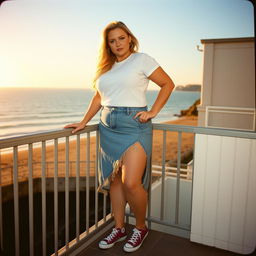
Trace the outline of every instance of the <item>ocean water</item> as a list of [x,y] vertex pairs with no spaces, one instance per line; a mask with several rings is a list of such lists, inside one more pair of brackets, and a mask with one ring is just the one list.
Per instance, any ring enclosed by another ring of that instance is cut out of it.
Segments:
[[[75,122],[79,122],[82,118],[87,108],[94,93],[91,89],[44,89],[40,88],[36,89],[28,88],[0,88],[0,139],[19,136],[31,133],[62,129],[64,125]],[[166,104],[156,118],[154,118],[153,122],[162,122],[178,118],[174,114],[179,114],[181,109],[186,109],[193,104],[196,100],[200,98],[200,92],[194,92],[174,91]],[[158,91],[147,91],[147,98],[148,106],[151,107],[157,97]],[[99,112],[90,122],[89,124],[94,124],[99,122]]]

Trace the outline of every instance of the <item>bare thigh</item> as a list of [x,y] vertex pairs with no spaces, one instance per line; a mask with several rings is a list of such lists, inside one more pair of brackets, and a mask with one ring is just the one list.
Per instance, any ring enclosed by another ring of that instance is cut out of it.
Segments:
[[131,189],[135,186],[140,185],[142,182],[142,178],[145,170],[147,157],[145,152],[142,146],[139,142],[137,142],[129,148],[125,154],[123,159],[122,172],[122,181],[125,186],[126,187]]

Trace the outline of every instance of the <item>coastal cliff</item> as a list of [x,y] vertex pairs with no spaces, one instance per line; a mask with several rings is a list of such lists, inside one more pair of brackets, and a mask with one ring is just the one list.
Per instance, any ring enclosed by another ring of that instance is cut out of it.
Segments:
[[186,116],[198,116],[197,104],[198,106],[200,103],[200,99],[199,99],[195,101],[189,108],[185,110],[182,110],[181,109],[180,114],[175,115],[179,117]]

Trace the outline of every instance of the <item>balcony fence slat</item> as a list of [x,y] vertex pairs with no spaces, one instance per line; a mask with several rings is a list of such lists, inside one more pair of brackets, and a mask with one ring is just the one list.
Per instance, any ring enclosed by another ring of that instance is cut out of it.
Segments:
[[151,217],[151,206],[152,208],[151,199],[152,195],[151,190],[151,184],[152,180],[150,178],[150,182],[148,194],[148,204],[147,213],[147,217],[149,221],[148,222],[148,228],[151,229],[151,225],[152,223],[150,219]]
[[54,239],[55,255],[58,255],[58,139],[54,139]]
[[[129,215],[128,214],[125,215],[125,219],[127,224],[129,224]],[[129,214],[131,214],[131,208],[129,207],[129,211],[128,212]],[[129,206],[129,205],[128,205]]]
[[99,133],[97,129],[96,134],[96,151],[95,168],[95,224],[97,229],[98,227],[98,189],[97,191],[98,185],[98,164],[99,148]]
[[66,136],[66,141],[65,164],[65,237],[66,251],[68,251],[69,247],[69,138],[70,137]]
[[79,241],[80,229],[80,136],[78,133],[76,143],[76,236],[77,242]]
[[112,205],[111,203],[110,205],[110,212],[112,213],[113,212]]
[[89,233],[89,215],[90,217],[89,210],[90,210],[89,208],[90,190],[90,186],[89,182],[90,178],[90,134],[91,133],[87,132],[86,149],[87,149],[86,153],[86,228],[87,236]]
[[[126,215],[126,223],[129,224],[129,215]],[[128,208],[129,206],[128,211],[129,212],[127,213],[132,214],[131,208],[128,203]]]
[[180,130],[178,133],[178,149],[177,164],[177,168],[176,185],[176,198],[175,215],[175,224],[178,224],[179,222],[179,208],[180,190],[180,175],[181,157],[181,149],[182,133]]
[[3,207],[2,202],[2,175],[1,154],[1,149],[0,152],[0,248],[2,252],[3,250],[3,210],[2,205]]
[[46,256],[46,142],[44,141],[42,141],[42,176],[41,174],[42,178],[42,251],[43,249],[42,255],[45,256]]
[[29,248],[30,254],[31,256],[34,255],[34,219],[33,210],[34,206],[33,201],[33,162],[33,144],[31,143],[29,144],[28,157],[28,165],[29,175],[28,179],[29,185],[29,224]]
[[20,255],[20,251],[19,234],[19,199],[18,192],[19,194],[18,181],[18,147],[16,146],[14,147],[13,148],[13,183],[14,191],[13,189],[14,197],[14,216],[15,234],[15,254],[16,256]]
[[[149,168],[149,176],[150,174],[149,181],[148,198],[147,216],[148,220],[148,228],[151,229],[151,225],[152,223],[150,219],[151,219],[151,211],[152,203],[151,205],[152,191],[152,167],[151,169],[152,163],[152,155],[149,161],[148,160],[148,164],[147,168]],[[152,149],[153,147],[153,139],[152,141]]]
[[103,199],[103,217],[105,223],[106,221],[106,195],[104,192]]
[[161,204],[160,215],[160,219],[163,220],[164,218],[164,208],[165,192],[165,176],[166,168],[165,170],[166,154],[166,131],[163,131],[163,135],[162,152],[162,172],[161,189]]

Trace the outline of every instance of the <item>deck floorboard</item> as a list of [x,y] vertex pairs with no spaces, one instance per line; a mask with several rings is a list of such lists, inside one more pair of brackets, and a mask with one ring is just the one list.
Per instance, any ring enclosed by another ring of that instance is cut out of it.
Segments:
[[[110,230],[84,250],[77,255],[80,256],[99,256],[103,255],[110,256],[117,256],[128,255],[137,256],[141,255],[146,256],[206,256],[233,256],[242,255],[212,247],[203,245],[192,242],[187,239],[168,234],[153,230],[150,230],[149,234],[140,249],[132,253],[128,253],[123,251],[123,246],[125,241],[118,243],[113,247],[107,250],[103,250],[98,248],[98,242],[108,234],[112,230]],[[133,226],[128,224],[126,226],[128,234],[132,233]]]

